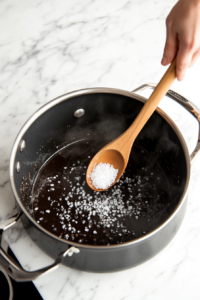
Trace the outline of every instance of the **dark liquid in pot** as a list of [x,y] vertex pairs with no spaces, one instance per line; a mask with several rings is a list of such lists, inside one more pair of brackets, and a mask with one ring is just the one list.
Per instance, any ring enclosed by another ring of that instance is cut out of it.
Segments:
[[106,245],[117,244],[130,241],[142,236],[150,232],[155,229],[165,221],[169,215],[170,200],[169,189],[169,185],[165,175],[158,163],[150,153],[136,145],[133,146],[127,168],[121,179],[111,188],[103,192],[95,192],[88,187],[85,180],[85,174],[91,158],[106,144],[105,141],[89,140],[90,139],[76,142],[60,150],[49,159],[43,166],[39,172],[34,185],[32,194],[33,202],[33,214],[36,221],[47,230],[57,236],[64,239],[82,244],[99,245]]

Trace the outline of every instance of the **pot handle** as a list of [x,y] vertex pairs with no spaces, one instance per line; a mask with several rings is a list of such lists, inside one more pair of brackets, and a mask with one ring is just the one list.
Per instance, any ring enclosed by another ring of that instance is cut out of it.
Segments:
[[8,244],[3,237],[3,234],[5,230],[12,226],[18,221],[22,214],[21,212],[4,221],[0,222],[0,264],[10,277],[17,281],[30,281],[34,280],[40,276],[45,274],[49,272],[58,267],[66,256],[72,256],[74,252],[75,253],[79,253],[81,251],[77,248],[73,247],[73,246],[68,248],[65,252],[60,253],[54,263],[49,266],[43,268],[35,271],[27,271],[21,267],[19,263],[16,262],[13,258],[9,256],[7,252],[8,250]]
[[14,293],[13,290],[12,282],[11,282],[10,278],[4,268],[0,265],[0,271],[2,272],[6,279],[8,284],[9,290],[9,299],[7,300],[13,300]]
[[[173,90],[169,89],[165,96],[167,96],[179,103],[181,105],[197,119],[199,125],[198,140],[196,146],[190,157],[192,163],[197,154],[200,150],[200,110],[197,106],[187,99]],[[155,89],[156,85],[157,84],[151,83],[146,83],[137,88],[132,91],[133,93],[138,92],[144,90],[148,88]]]

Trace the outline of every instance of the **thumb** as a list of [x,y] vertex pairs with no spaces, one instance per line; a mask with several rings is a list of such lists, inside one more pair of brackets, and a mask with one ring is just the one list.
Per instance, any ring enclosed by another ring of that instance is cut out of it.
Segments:
[[176,75],[178,80],[181,81],[184,77],[187,69],[190,65],[192,61],[193,55],[193,51],[190,50],[190,48],[186,47],[184,42],[181,39],[177,56],[176,69]]
[[173,30],[168,29],[167,32],[167,37],[164,50],[163,57],[161,63],[165,66],[172,62],[177,52],[178,45],[178,41],[176,35],[171,31]]

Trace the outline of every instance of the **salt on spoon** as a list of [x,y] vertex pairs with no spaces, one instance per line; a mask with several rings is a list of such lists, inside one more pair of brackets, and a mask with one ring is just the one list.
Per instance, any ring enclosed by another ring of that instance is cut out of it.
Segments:
[[[110,187],[116,183],[125,171],[129,158],[130,153],[133,143],[138,135],[142,129],[157,107],[159,103],[166,93],[176,78],[176,58],[175,58],[158,84],[148,100],[143,107],[137,117],[129,128],[119,137],[101,149],[94,157],[91,161],[88,167],[86,175],[86,181],[89,187],[94,190],[98,191],[102,191]],[[91,180],[91,175],[95,166],[99,165],[100,163],[105,164],[110,164],[114,169],[118,170],[117,175],[113,183],[105,184],[106,188],[98,188],[94,186]]]
[[104,163],[100,163],[94,167],[90,175],[90,178],[93,186],[97,189],[101,189],[105,190],[111,186],[115,181],[116,177],[117,177],[118,169],[115,169],[112,165]]

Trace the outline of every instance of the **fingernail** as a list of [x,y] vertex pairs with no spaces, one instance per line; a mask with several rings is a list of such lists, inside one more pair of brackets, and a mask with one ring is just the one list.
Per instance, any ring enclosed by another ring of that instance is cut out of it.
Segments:
[[182,72],[180,75],[179,73],[177,77],[178,81],[182,81],[184,79],[186,72]]
[[186,74],[182,75],[179,75],[179,77],[177,77],[178,81],[182,81],[184,79],[185,75]]
[[166,65],[168,61],[169,60],[165,57],[163,57],[161,63],[164,65]]

